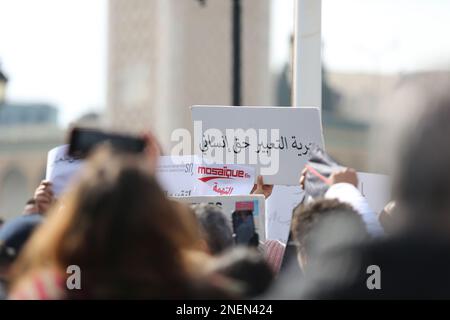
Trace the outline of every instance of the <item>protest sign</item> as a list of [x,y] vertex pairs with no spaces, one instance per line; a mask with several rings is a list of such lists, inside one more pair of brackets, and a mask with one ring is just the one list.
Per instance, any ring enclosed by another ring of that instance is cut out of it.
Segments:
[[195,177],[196,171],[195,162],[199,160],[192,156],[160,156],[156,170],[156,176],[159,183],[167,196],[179,197],[188,196],[192,196],[196,194],[196,181]]
[[74,159],[74,158],[67,155],[68,145],[64,145],[51,149],[48,153],[47,159],[46,176],[46,180],[52,181],[52,186],[55,197],[57,197],[66,190],[67,186],[75,180],[76,174],[80,171],[83,161],[78,159]]
[[323,137],[319,110],[315,108],[259,107],[200,106],[193,106],[191,109],[194,126],[194,154],[214,163],[250,165],[256,169],[256,174],[264,175],[264,181],[269,184],[288,185],[297,185],[302,170],[309,157],[309,150],[315,145],[323,147]]
[[168,196],[179,197],[201,195],[248,195],[253,187],[254,175],[254,170],[252,167],[235,165],[210,165],[203,163],[200,158],[193,156],[162,156],[159,160],[156,172],[157,179],[165,192]]
[[266,213],[266,221],[267,239],[278,240],[286,244],[288,240],[293,210],[303,199],[305,193],[300,186],[283,186],[275,185],[271,195],[267,200]]
[[391,199],[391,184],[390,178],[386,175],[358,172],[358,188],[362,194],[367,200],[371,209],[377,213],[381,212],[381,211]]
[[239,195],[233,196],[204,196],[182,197],[173,197],[173,199],[194,205],[203,203],[215,205],[221,207],[226,216],[229,218],[230,227],[232,227],[232,212],[239,210],[252,210],[254,219],[255,231],[258,233],[260,241],[265,241],[266,237],[265,222],[265,199],[263,195]]
[[196,176],[196,180],[198,188],[196,193],[203,195],[248,195],[251,191],[253,187],[255,178],[255,172],[254,168],[248,166],[230,165],[211,165],[204,164],[200,165],[197,165]]

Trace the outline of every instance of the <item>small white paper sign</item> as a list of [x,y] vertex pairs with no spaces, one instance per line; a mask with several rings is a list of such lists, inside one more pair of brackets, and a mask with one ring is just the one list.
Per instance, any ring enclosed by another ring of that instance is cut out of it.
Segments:
[[265,241],[266,237],[265,222],[265,199],[263,195],[237,195],[235,196],[205,196],[183,197],[174,197],[173,199],[194,205],[204,203],[216,205],[222,208],[224,213],[226,214],[229,219],[230,227],[232,227],[232,213],[241,207],[246,207],[250,204],[253,209],[253,213],[255,228],[255,232],[258,233],[260,241]]
[[287,186],[275,185],[271,195],[267,200],[266,222],[267,238],[269,239],[278,240],[286,244],[289,236],[293,210],[303,199],[304,195],[303,189],[299,186]]
[[80,170],[84,161],[76,159],[67,155],[68,145],[63,145],[52,149],[48,153],[47,159],[46,176],[46,180],[52,182],[53,191],[56,198],[65,191],[69,184],[73,183],[75,179],[76,175]]
[[255,169],[249,166],[229,165],[214,165],[200,164],[202,165],[197,165],[196,172],[197,193],[203,195],[214,195],[218,196],[231,195],[249,195],[254,185],[255,175]]
[[263,175],[265,183],[281,185],[297,185],[301,171],[309,158],[309,151],[314,144],[322,148],[324,147],[320,115],[318,108],[304,107],[300,108],[290,107],[242,107],[220,106],[192,106],[191,112],[194,128],[194,154],[214,163],[249,165],[255,167],[257,175]]
[[195,177],[196,173],[196,162],[199,160],[193,156],[161,156],[159,159],[156,174],[157,179],[167,196],[172,197],[180,197],[196,195],[196,187],[197,185]]
[[367,200],[371,209],[376,213],[381,212],[388,202],[391,201],[391,182],[390,177],[386,175],[358,172],[358,178],[359,182],[358,187],[362,194]]

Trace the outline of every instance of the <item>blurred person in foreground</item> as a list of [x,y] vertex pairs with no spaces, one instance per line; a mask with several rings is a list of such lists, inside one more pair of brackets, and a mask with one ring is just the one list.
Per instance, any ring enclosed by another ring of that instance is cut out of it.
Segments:
[[[292,239],[296,247],[297,259],[291,259],[275,284],[265,298],[272,299],[290,299],[299,298],[311,280],[311,277],[323,276],[327,278],[327,265],[321,265],[323,256],[355,244],[364,243],[372,238],[368,232],[365,224],[360,214],[349,204],[341,202],[336,199],[327,199],[323,198],[300,204],[294,209],[291,227]],[[297,272],[299,267],[301,272]]]
[[[153,177],[148,161],[141,156],[117,155],[101,150],[92,157],[84,169],[77,184],[65,195],[63,208],[49,213],[46,221],[31,238],[13,269],[13,281],[10,294],[11,299],[105,299],[126,298],[147,299],[154,298],[173,299],[230,297],[227,291],[217,284],[221,280],[209,281],[210,277],[203,272],[209,260],[199,254],[197,223],[192,215],[181,211],[179,206],[168,200]],[[68,277],[67,268],[74,265],[81,269],[81,288],[69,290],[66,281]]]
[[234,285],[237,286],[236,291],[241,292],[244,298],[255,298],[265,293],[272,283],[275,274],[264,257],[257,251],[251,248],[243,247],[234,247],[224,253],[215,260],[210,267],[212,273],[217,273],[222,275],[229,279],[233,280]]
[[0,247],[4,247],[3,253],[7,253],[13,261],[17,255],[18,256],[22,248],[30,237],[36,227],[41,224],[48,210],[54,201],[51,185],[48,181],[42,181],[36,190],[33,198],[27,201],[23,210],[22,214],[11,219],[4,223],[0,228]]
[[[400,155],[395,169],[397,178],[394,189],[396,229],[389,237],[370,243],[360,244],[336,250],[325,255],[315,265],[314,274],[309,275],[307,283],[295,294],[291,291],[292,297],[330,299],[338,298],[359,299],[367,298],[374,299],[413,299],[450,298],[450,276],[448,272],[450,268],[450,145],[449,141],[450,135],[450,79],[439,77],[430,82],[408,88],[407,100],[392,99],[391,101],[404,102],[397,107],[402,108],[408,107],[406,111],[409,115],[413,110],[420,116],[417,121],[411,119],[409,129],[406,125],[401,138],[395,137],[390,138],[402,140],[396,143]],[[414,100],[415,108],[407,103],[411,97],[422,96]],[[386,151],[390,150],[387,142]]]
[[387,123],[392,127],[398,127],[403,115],[410,118],[403,126],[402,134],[397,134],[397,138],[386,138],[382,140],[399,140],[396,144],[396,162],[391,166],[395,172],[395,181],[393,193],[393,198],[397,200],[387,205],[381,214],[380,220],[394,220],[385,222],[394,225],[397,233],[429,234],[439,236],[450,237],[450,172],[449,168],[450,160],[450,76],[445,76],[436,76],[423,82],[417,81],[410,83],[406,83],[392,99],[400,105],[394,106],[402,110],[395,122]]
[[13,262],[13,255],[9,252],[8,251],[7,247],[1,244],[0,245],[0,300],[4,300],[7,298],[8,284],[8,274],[9,268]]
[[3,226],[0,226],[0,299],[5,298],[10,279],[10,271],[11,267],[21,252],[23,248],[35,230],[44,220],[44,216],[51,205],[54,201],[50,183],[44,180],[38,187],[35,192],[34,197],[28,200],[21,215],[8,220]]

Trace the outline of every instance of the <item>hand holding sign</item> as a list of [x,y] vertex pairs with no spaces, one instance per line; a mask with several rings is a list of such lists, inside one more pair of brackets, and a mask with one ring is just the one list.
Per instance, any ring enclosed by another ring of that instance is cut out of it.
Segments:
[[53,204],[54,200],[54,194],[52,189],[52,185],[51,181],[43,180],[38,187],[35,192],[33,197],[36,203],[36,207],[39,213],[44,214],[46,214],[51,205]]
[[272,193],[273,189],[274,186],[272,185],[264,184],[263,177],[259,175],[257,178],[257,183],[256,183],[251,191],[251,194],[263,194],[266,200]]
[[74,179],[82,167],[83,161],[78,159],[75,159],[67,154],[68,149],[68,145],[63,145],[53,149],[48,152],[46,174],[46,181],[52,182],[52,190],[54,193],[55,197],[58,197],[67,187]]
[[358,179],[357,174],[355,170],[350,168],[345,168],[345,169],[338,171],[334,173],[330,176],[331,184],[343,183],[347,183],[351,184],[356,187],[358,186]]

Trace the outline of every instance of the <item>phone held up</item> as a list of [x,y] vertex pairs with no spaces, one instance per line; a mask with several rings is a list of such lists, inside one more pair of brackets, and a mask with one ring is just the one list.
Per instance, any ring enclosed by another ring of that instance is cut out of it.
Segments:
[[86,158],[98,145],[107,144],[113,149],[118,152],[131,153],[140,153],[144,151],[146,147],[146,140],[140,137],[131,136],[122,134],[105,132],[97,129],[75,128],[71,131],[69,138],[69,146],[68,155],[74,158],[81,159]]
[[232,223],[235,242],[238,245],[243,245],[257,247],[259,243],[259,235],[256,233],[253,212],[253,210],[237,210],[232,213]]

